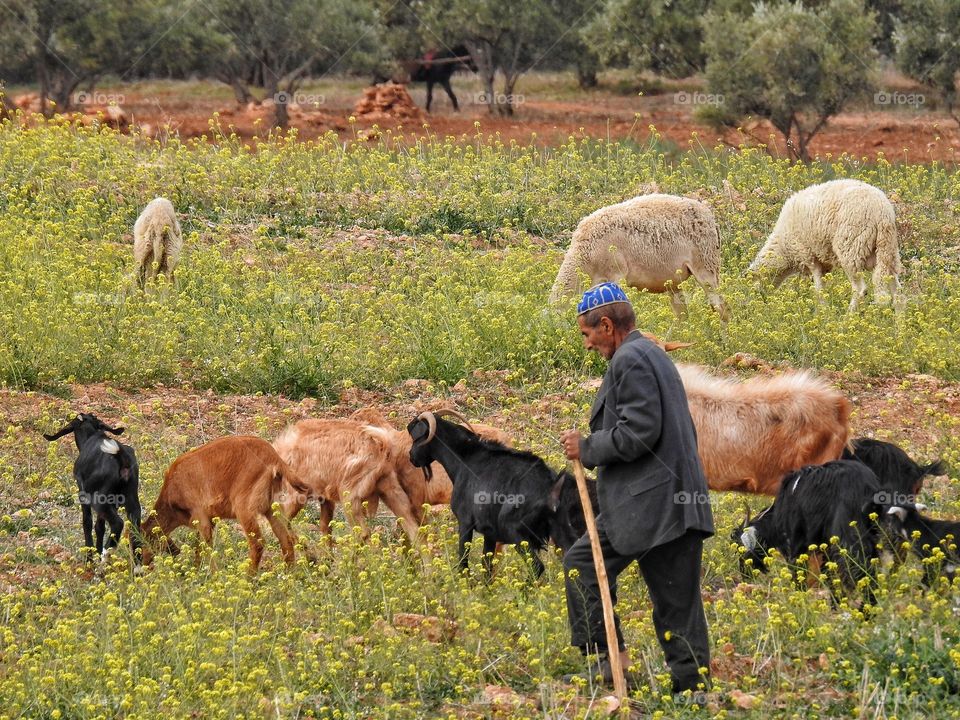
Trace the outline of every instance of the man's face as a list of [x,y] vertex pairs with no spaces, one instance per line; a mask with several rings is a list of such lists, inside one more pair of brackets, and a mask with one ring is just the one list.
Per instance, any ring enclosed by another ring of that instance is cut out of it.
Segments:
[[582,335],[585,348],[597,352],[607,360],[611,359],[617,347],[613,323],[606,317],[602,317],[599,323],[593,327],[586,326],[582,316],[577,318],[579,328]]

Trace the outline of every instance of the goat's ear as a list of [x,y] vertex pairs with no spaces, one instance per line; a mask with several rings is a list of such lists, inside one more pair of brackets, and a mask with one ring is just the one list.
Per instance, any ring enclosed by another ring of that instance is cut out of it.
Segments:
[[671,341],[663,343],[663,348],[666,352],[670,352],[681,349],[692,347],[695,343],[683,342],[679,342]]
[[53,441],[74,431],[77,420],[74,420],[55,433],[51,434],[43,434],[43,437],[48,441]]
[[557,474],[557,479],[551,489],[548,499],[548,504],[551,512],[556,513],[560,504],[560,500],[564,483],[566,477],[565,473],[562,471]]
[[108,431],[115,435],[120,435],[124,433],[125,429],[123,426],[119,426],[116,428],[111,428],[108,426],[106,426]]

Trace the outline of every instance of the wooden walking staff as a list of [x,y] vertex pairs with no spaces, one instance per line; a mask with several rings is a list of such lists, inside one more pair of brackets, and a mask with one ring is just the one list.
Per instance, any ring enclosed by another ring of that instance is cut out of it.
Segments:
[[608,657],[610,663],[616,697],[622,702],[628,697],[616,633],[612,600],[593,510],[589,496],[584,468],[580,460],[576,459],[572,461],[587,529],[590,539],[596,575],[600,589],[607,643]]

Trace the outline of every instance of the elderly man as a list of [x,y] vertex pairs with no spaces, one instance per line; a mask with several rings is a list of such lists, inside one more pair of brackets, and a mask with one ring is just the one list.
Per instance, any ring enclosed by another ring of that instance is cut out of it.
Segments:
[[[696,435],[680,376],[665,351],[636,331],[634,311],[622,289],[613,283],[601,283],[586,292],[578,307],[578,324],[586,349],[598,352],[609,364],[591,411],[589,437],[571,429],[561,436],[567,458],[598,469],[599,512],[597,527],[612,597],[616,603],[616,578],[635,560],[647,584],[653,608],[653,623],[672,675],[673,693],[705,689],[709,681],[709,642],[700,586],[703,541],[715,532],[705,478],[697,450]],[[607,683],[612,681],[599,587],[588,535],[582,536],[565,556],[567,605],[573,645],[600,656],[599,672]],[[631,666],[617,618],[616,629],[623,668]]]

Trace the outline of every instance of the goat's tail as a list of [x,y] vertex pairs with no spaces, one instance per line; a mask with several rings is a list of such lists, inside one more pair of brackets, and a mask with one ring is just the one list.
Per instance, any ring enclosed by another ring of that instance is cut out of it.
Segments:
[[566,253],[555,281],[550,292],[549,302],[553,305],[559,303],[562,297],[569,292],[577,290],[579,286],[578,270],[580,265],[576,250],[577,246],[576,239],[574,239]]

